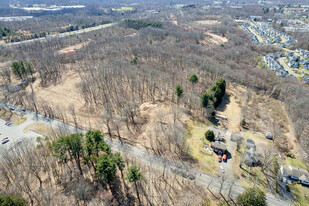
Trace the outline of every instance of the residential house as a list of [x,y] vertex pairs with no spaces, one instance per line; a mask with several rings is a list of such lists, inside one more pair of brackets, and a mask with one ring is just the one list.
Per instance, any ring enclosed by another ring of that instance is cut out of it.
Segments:
[[223,154],[225,153],[227,149],[227,145],[225,143],[218,141],[213,142],[211,143],[211,147],[214,151],[215,153],[219,153]]
[[244,153],[243,162],[245,164],[249,167],[256,167],[261,165],[261,163],[260,159],[261,155],[254,152],[256,151],[252,148],[248,151],[247,151]]
[[281,166],[280,169],[281,175],[284,177],[286,177],[294,181],[302,180],[307,181],[309,181],[309,174],[307,170],[300,168],[299,168],[292,166]]

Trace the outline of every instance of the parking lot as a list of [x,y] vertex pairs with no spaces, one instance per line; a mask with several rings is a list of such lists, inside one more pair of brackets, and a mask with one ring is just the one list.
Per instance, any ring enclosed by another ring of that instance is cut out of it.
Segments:
[[[12,124],[9,126],[6,125],[7,121],[8,120],[0,119],[0,139],[2,140],[7,137],[8,137],[9,141],[7,143],[3,144],[1,144],[0,148],[7,148],[7,149],[19,143],[20,144],[25,140],[33,142],[35,144],[37,136],[43,136],[33,131],[30,131],[24,132],[24,129],[29,125],[33,123],[33,121],[30,117],[28,121],[28,118],[27,121],[19,125],[16,125]],[[28,117],[27,118],[31,116],[28,114],[24,114]]]

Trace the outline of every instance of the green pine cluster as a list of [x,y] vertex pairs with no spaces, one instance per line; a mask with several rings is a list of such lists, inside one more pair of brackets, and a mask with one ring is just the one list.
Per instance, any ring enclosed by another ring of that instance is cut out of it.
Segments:
[[[116,176],[116,171],[118,170],[122,173],[125,167],[124,162],[120,153],[112,153],[110,147],[104,140],[103,134],[99,131],[88,131],[86,135],[80,134],[74,134],[66,136],[59,137],[56,141],[52,142],[50,146],[53,150],[53,155],[57,158],[64,163],[69,161],[74,162],[77,166],[81,175],[83,175],[83,169],[82,165],[86,164],[93,168],[96,173],[97,177],[105,183],[112,184]],[[128,178],[131,182],[132,178],[132,172],[136,172],[129,168],[128,174]],[[133,182],[138,181],[141,177],[138,178],[136,177]]]
[[213,103],[216,108],[220,103],[221,103],[226,90],[226,83],[224,79],[223,78],[219,78],[211,87],[207,92],[203,92],[201,96],[201,103],[203,107],[207,107],[210,103]]
[[9,36],[15,33],[14,32],[14,31],[6,27],[3,27],[3,29],[0,25],[0,39],[2,39],[4,37]]
[[147,21],[139,20],[128,19],[124,20],[124,22],[125,26],[130,28],[137,29],[137,30],[142,28],[150,26],[153,27],[161,28],[162,27],[162,23]]
[[11,66],[13,72],[15,76],[20,77],[18,78],[22,79],[28,76],[29,75],[33,76],[32,75],[34,74],[34,70],[31,64],[26,62],[20,61],[18,62],[14,62]]

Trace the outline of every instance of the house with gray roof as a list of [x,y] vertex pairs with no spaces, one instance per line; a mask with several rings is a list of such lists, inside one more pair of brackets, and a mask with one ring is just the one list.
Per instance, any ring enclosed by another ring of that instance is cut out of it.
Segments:
[[282,166],[281,165],[280,170],[282,176],[290,178],[292,176],[298,178],[300,180],[304,180],[309,181],[309,174],[307,170],[300,168],[299,168],[292,166]]

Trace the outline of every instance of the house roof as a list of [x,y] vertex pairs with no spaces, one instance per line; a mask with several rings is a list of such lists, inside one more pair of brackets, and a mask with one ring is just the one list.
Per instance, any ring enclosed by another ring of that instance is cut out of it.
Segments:
[[211,147],[223,150],[226,150],[227,149],[227,145],[225,143],[217,141],[211,143]]
[[231,137],[231,141],[235,142],[240,141],[242,141],[244,139],[242,135],[239,133],[232,133]]
[[291,166],[281,166],[281,171],[282,175],[289,175],[294,176],[302,180],[309,180],[309,175],[308,171],[304,169]]
[[246,146],[246,148],[255,148],[255,142],[251,139],[247,139]]
[[250,152],[246,151],[244,154],[244,162],[247,166],[251,167],[258,166],[260,163],[260,159],[259,161],[260,155],[255,153],[253,153],[255,152],[251,150]]

